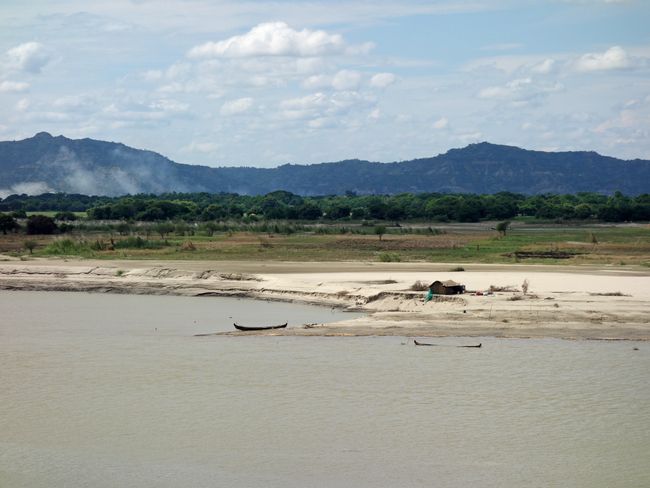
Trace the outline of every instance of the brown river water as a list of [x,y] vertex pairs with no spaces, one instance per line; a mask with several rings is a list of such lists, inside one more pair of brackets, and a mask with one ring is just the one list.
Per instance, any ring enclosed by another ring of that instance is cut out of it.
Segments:
[[[0,487],[555,487],[650,487],[650,343],[449,338],[425,340],[441,347],[417,347],[402,337],[293,337],[225,336],[193,337],[197,333],[232,329],[231,323],[260,324],[289,322],[289,326],[350,318],[349,314],[324,308],[233,299],[1,291],[0,296]],[[481,341],[482,349],[456,348]]]

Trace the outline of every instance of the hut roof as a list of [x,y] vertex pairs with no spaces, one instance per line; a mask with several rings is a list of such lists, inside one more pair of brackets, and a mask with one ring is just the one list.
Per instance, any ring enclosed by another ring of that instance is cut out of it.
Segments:
[[462,285],[452,280],[445,280],[447,281],[443,281],[442,284],[447,287],[460,286]]
[[429,286],[431,287],[435,285],[436,283],[440,283],[444,286],[447,287],[462,286],[461,284],[456,282],[452,280],[448,280],[444,281],[436,280]]

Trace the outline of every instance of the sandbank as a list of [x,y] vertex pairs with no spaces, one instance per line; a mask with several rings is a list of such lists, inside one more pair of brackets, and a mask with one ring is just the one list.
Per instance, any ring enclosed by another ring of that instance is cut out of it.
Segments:
[[[455,265],[424,263],[273,262],[171,261],[123,261],[36,259],[27,261],[9,260],[0,262],[0,289],[10,290],[73,291],[200,296],[235,296],[315,304],[365,312],[364,317],[328,324],[306,324],[281,330],[251,333],[234,332],[225,334],[266,334],[271,335],[348,336],[386,335],[411,337],[472,336],[621,340],[650,340],[650,269],[625,267],[505,265],[462,264],[466,272],[451,271]],[[424,291],[412,291],[411,287],[417,280],[425,283],[450,279],[464,284],[468,292],[462,295],[438,296],[424,304]],[[521,290],[524,279],[530,283],[526,294]]]

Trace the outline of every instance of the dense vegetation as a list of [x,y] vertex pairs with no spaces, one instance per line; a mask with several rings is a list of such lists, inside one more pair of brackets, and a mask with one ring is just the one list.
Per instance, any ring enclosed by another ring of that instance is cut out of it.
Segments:
[[[408,193],[384,196],[347,194],[342,196],[304,197],[284,191],[277,191],[262,196],[198,193],[145,194],[121,197],[102,197],[60,193],[50,193],[37,196],[12,195],[0,201],[0,212],[10,212],[15,218],[25,217],[27,212],[56,212],[55,219],[62,221],[75,219],[74,212],[86,212],[89,220],[160,221],[199,221],[240,220],[247,221],[270,220],[327,221],[384,221],[394,223],[403,221],[474,222],[485,220],[506,220],[518,217],[527,217],[551,220],[579,220],[596,219],[608,222],[650,221],[650,194],[629,197],[617,192],[612,197],[595,193],[580,193],[573,195],[560,195],[550,194],[530,196],[506,192],[488,195],[424,193],[416,194]],[[13,230],[12,224],[8,222],[5,230]]]

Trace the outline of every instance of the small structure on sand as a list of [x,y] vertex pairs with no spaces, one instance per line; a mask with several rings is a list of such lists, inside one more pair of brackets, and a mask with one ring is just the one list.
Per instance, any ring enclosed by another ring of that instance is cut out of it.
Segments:
[[461,294],[465,292],[465,286],[456,282],[451,280],[441,281],[437,280],[432,283],[429,287],[433,294],[446,295]]

